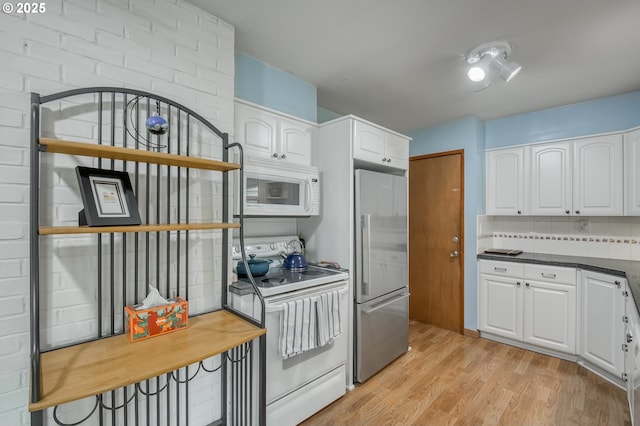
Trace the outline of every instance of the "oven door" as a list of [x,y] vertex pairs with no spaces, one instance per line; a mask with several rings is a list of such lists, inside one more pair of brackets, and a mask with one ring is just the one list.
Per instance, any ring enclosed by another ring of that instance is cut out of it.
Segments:
[[[346,364],[347,357],[348,313],[349,306],[348,299],[348,281],[341,281],[271,297],[265,299],[267,337],[266,362],[267,389],[266,401],[268,405],[284,397],[340,367]],[[282,303],[304,297],[314,296],[332,290],[338,290],[340,295],[340,306],[343,332],[330,343],[286,359],[281,358],[279,351],[279,338],[281,330],[281,319],[283,311]],[[344,393],[346,386],[346,377],[340,377],[341,393],[335,399]]]

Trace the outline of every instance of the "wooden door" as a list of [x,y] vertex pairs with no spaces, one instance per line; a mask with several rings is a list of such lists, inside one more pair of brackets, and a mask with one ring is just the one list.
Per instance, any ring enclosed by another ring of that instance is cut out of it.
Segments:
[[463,216],[464,184],[463,151],[453,151],[443,153],[410,158],[409,170],[409,263],[410,319],[462,333],[464,328],[464,281],[463,277],[464,253]]

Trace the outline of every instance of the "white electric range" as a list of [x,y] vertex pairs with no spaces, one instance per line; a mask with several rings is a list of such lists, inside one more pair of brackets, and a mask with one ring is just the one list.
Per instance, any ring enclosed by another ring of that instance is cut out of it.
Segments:
[[[289,242],[298,238],[294,236],[244,239],[247,258],[251,253],[258,258],[273,260],[266,275],[253,278],[265,302],[265,316],[267,332],[266,363],[267,386],[266,397],[267,425],[296,425],[345,394],[347,381],[346,372],[349,316],[348,271],[309,265],[306,271],[294,272],[282,267],[284,256],[291,252]],[[342,316],[341,325],[342,332],[328,343],[293,356],[286,357],[282,355],[283,316],[286,309],[290,309],[292,303],[307,301],[313,307],[318,298],[331,294],[340,306],[335,312]],[[248,277],[241,277],[230,288],[234,307],[259,319],[261,307]],[[237,263],[241,258],[239,242],[235,240],[232,244],[232,258]]]

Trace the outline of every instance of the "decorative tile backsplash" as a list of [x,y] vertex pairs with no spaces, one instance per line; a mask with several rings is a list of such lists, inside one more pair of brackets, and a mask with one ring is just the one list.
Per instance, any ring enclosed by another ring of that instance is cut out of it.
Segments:
[[479,253],[489,247],[515,249],[528,252],[632,260],[640,260],[640,218],[631,217],[511,217],[478,216],[478,247]]

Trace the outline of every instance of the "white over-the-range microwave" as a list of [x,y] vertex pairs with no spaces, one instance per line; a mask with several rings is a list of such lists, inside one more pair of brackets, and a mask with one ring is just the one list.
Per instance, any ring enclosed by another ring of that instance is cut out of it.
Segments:
[[[244,202],[244,216],[319,216],[320,204],[320,182],[319,173],[317,167],[280,162],[276,160],[270,160],[246,156],[244,164],[243,176]],[[234,193],[234,214],[238,216],[239,212],[239,173],[236,173],[236,183]]]

